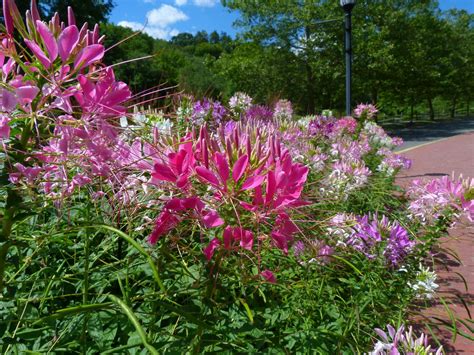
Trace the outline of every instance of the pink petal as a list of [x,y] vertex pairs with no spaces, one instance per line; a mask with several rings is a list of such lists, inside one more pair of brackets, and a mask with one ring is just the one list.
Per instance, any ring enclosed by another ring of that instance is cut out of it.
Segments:
[[20,87],[16,89],[16,93],[19,100],[21,104],[27,104],[32,102],[40,91],[36,86],[29,85],[25,85]]
[[155,245],[159,238],[175,227],[176,227],[179,221],[173,214],[167,211],[163,211],[159,216],[156,221],[155,227],[152,233],[148,238],[148,242]]
[[151,175],[155,178],[159,180],[166,181],[175,182],[177,178],[171,169],[165,165],[160,163],[155,163],[154,168],[154,169]]
[[239,237],[240,241],[240,246],[244,249],[248,250],[252,250],[254,238],[253,233],[249,231],[242,229],[238,228],[240,229],[236,229],[236,232]]
[[238,159],[234,165],[232,173],[233,180],[236,182],[241,178],[245,171],[248,165],[248,157],[247,155],[243,155]]
[[265,202],[268,203],[272,200],[276,190],[276,183],[275,174],[273,171],[269,171],[267,175],[267,182],[266,191]]
[[378,328],[375,328],[374,330],[377,335],[386,342],[388,341],[388,338],[386,333],[382,330]]
[[212,210],[206,214],[204,215],[203,220],[205,227],[210,228],[216,227],[220,226],[224,224],[224,221],[219,215],[216,211]]
[[32,19],[33,19],[34,23],[38,20],[41,20],[40,15],[38,9],[37,2],[36,0],[32,0],[31,3],[30,7]]
[[201,178],[205,180],[211,184],[215,186],[219,186],[219,181],[215,175],[209,170],[204,167],[200,166],[199,166],[197,167],[196,168],[196,172]]
[[0,139],[2,139],[9,138],[10,134],[10,127],[8,123],[10,120],[10,118],[6,116],[2,115],[0,115]]
[[203,252],[207,260],[210,261],[212,258],[214,254],[216,249],[220,246],[221,243],[219,239],[217,238],[215,238],[204,248]]
[[63,62],[67,61],[78,42],[79,38],[79,32],[77,26],[68,26],[63,30],[59,36],[58,41],[58,46],[59,54]]
[[68,24],[69,26],[73,26],[76,25],[76,22],[73,10],[72,9],[69,5],[67,9],[68,19]]
[[187,209],[196,209],[197,211],[201,211],[204,207],[204,203],[201,201],[199,197],[189,197],[191,198],[186,198],[182,199],[183,203],[183,206]]
[[52,63],[57,58],[58,54],[58,46],[56,40],[46,24],[39,20],[36,21],[36,26],[38,33],[39,33],[48,52],[50,61]]
[[94,43],[98,43],[99,35],[99,25],[96,23],[93,30],[93,37],[92,35],[93,39],[92,42]]
[[246,190],[255,188],[261,185],[262,185],[263,181],[264,181],[265,177],[260,175],[254,175],[247,179],[242,186],[242,190]]
[[14,110],[18,102],[17,98],[14,93],[6,89],[1,89],[0,87],[0,110],[6,112],[10,112]]
[[179,176],[176,182],[176,186],[183,189],[186,188],[187,185],[189,180],[187,175],[182,175],[180,176]]
[[216,154],[215,152],[214,158],[220,177],[224,185],[226,185],[226,183],[229,177],[230,169],[229,171],[229,167],[226,157],[225,159],[225,155],[217,152]]
[[104,46],[99,44],[94,44],[84,48],[78,55],[74,63],[74,67],[78,70],[84,67],[89,65],[94,62],[102,59],[104,55]]
[[185,207],[183,206],[182,199],[176,198],[171,198],[165,205],[165,209],[174,211],[175,212],[179,212],[185,210]]
[[262,188],[261,186],[257,186],[254,191],[254,195],[253,204],[256,205],[262,205],[264,202],[262,194]]
[[260,273],[260,274],[265,280],[271,283],[275,283],[277,282],[276,278],[273,273],[273,272],[269,270],[265,270]]
[[12,14],[12,10],[11,5],[12,7],[11,1],[13,0],[3,0],[3,11],[5,26],[8,34],[13,34],[14,28],[13,18]]
[[285,254],[288,254],[288,240],[286,236],[282,234],[277,231],[273,231],[271,234],[271,237],[275,246],[284,251]]
[[392,338],[393,339],[396,333],[396,331],[394,327],[389,324],[388,326],[387,324],[387,328],[391,339]]
[[51,62],[49,59],[41,49],[36,43],[27,39],[24,40],[24,41],[33,53],[47,70],[51,67]]
[[11,58],[2,66],[2,70],[5,75],[5,76],[9,74],[11,72],[15,65],[15,60],[12,58]]
[[307,176],[309,172],[309,168],[304,166],[299,165],[295,166],[300,169],[297,170],[297,177],[295,181],[294,180],[294,184],[298,185],[302,185],[306,182]]
[[128,89],[128,85],[122,82],[117,82],[114,86],[113,92],[110,92],[107,96],[107,98],[106,103],[111,106],[114,106],[118,104],[122,103],[127,100],[131,97],[131,92],[129,88]]
[[241,201],[240,204],[245,210],[251,211],[253,212],[257,210],[257,206],[256,206],[253,204],[247,203],[243,201]]

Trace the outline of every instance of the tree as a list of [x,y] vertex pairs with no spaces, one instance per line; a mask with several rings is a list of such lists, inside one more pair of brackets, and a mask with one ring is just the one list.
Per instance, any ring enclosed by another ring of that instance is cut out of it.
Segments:
[[304,78],[299,68],[299,63],[294,53],[285,50],[272,47],[262,47],[255,43],[243,43],[236,46],[234,50],[230,53],[225,53],[215,62],[214,69],[223,80],[229,81],[229,94],[239,91],[244,91],[254,98],[258,102],[262,102],[271,103],[277,99],[282,98],[291,98],[294,104],[304,109],[305,99],[300,89],[300,84]]
[[213,31],[209,36],[209,42],[213,44],[216,44],[220,42],[220,37],[217,31]]
[[171,44],[182,47],[190,46],[194,45],[194,36],[190,33],[182,32],[184,33],[180,33],[177,35],[172,37],[170,41]]
[[445,70],[442,79],[442,89],[443,97],[450,102],[450,116],[454,118],[457,104],[460,100],[466,100],[467,112],[469,116],[469,102],[472,98],[472,94],[474,91],[474,15],[470,14],[465,11],[454,10],[450,10],[442,16],[446,23],[445,30],[446,39],[444,43],[447,49],[447,54],[444,59],[444,66]]
[[[73,8],[76,20],[79,26],[86,22],[91,26],[95,25],[97,23],[106,22],[114,6],[113,0],[37,0],[38,9],[41,17],[44,19],[49,19],[57,12],[63,21],[67,20],[67,9],[70,5]],[[31,0],[15,0],[15,3],[18,8],[21,15],[24,16],[25,12],[30,9]],[[3,17],[3,8],[1,13]]]
[[[104,44],[106,48],[111,48],[107,53],[107,65],[118,64],[135,59],[145,57],[153,54],[155,50],[155,40],[151,37],[144,33],[134,33],[131,29],[111,24],[101,24],[101,33],[105,35],[105,40]],[[159,69],[154,65],[152,57],[143,60],[133,61],[115,67],[116,76],[121,80],[127,82],[132,89],[137,92],[158,85],[157,80],[160,76]]]
[[221,93],[226,91],[225,87],[226,83],[225,80],[220,79],[212,72],[204,59],[197,57],[189,57],[186,63],[179,71],[179,87],[186,92],[194,94],[197,98],[206,97],[219,97]]
[[50,18],[57,11],[62,19],[67,19],[67,9],[70,5],[74,11],[77,23],[81,25],[86,22],[91,26],[97,23],[106,22],[114,6],[113,0],[40,0],[39,5],[46,15],[46,18]]
[[236,24],[246,29],[246,38],[250,39],[261,45],[283,48],[296,54],[298,59],[305,74],[303,89],[305,93],[305,111],[314,113],[316,104],[316,82],[312,63],[321,47],[320,43],[325,36],[320,31],[315,19],[325,19],[329,13],[334,12],[337,5],[335,2],[318,1],[310,2],[294,0],[278,2],[264,1],[255,1],[223,0],[223,4],[233,10],[238,10],[243,18]]

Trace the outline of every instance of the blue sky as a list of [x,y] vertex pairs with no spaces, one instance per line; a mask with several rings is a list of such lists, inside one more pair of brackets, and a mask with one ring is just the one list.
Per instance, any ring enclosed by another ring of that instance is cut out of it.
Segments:
[[[225,32],[233,36],[237,31],[232,25],[234,21],[238,18],[238,13],[229,11],[221,5],[220,0],[115,0],[116,6],[111,15],[111,22],[129,27],[135,30],[140,30],[144,28],[144,31],[156,38],[168,39],[173,36],[181,32],[187,32],[194,33],[200,30]],[[465,9],[470,12],[474,12],[474,0],[440,0],[440,7],[444,10],[452,8]]]

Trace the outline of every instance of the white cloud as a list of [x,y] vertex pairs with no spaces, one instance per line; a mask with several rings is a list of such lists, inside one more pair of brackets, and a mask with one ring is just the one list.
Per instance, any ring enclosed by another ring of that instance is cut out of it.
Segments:
[[154,4],[155,2],[155,0],[144,0],[144,3]]
[[178,9],[169,5],[165,4],[160,7],[152,10],[147,13],[147,20],[149,25],[156,27],[165,28],[169,25],[181,21],[185,21],[189,19],[185,13]]
[[180,32],[180,31],[176,29],[173,29],[169,31],[169,36],[172,37],[177,36]]
[[139,31],[143,29],[143,24],[136,22],[131,21],[127,21],[123,20],[125,21],[121,21],[117,24],[120,26],[129,28],[135,31]]
[[120,26],[127,27],[135,31],[142,31],[155,38],[164,39],[168,39],[180,33],[178,30],[169,26],[177,22],[188,20],[188,16],[180,10],[168,5],[162,5],[161,7],[152,10],[147,13],[147,20],[146,25],[138,22],[128,21],[121,21],[117,24]]
[[194,5],[201,7],[211,7],[215,6],[218,1],[219,0],[193,0]]
[[178,6],[183,6],[187,4],[187,0],[175,0],[175,5]]

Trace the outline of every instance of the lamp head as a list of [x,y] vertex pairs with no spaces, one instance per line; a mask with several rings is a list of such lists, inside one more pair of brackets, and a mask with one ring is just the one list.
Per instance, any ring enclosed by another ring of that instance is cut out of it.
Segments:
[[343,8],[345,12],[350,12],[353,8],[355,6],[356,0],[340,0],[340,4],[342,8]]

